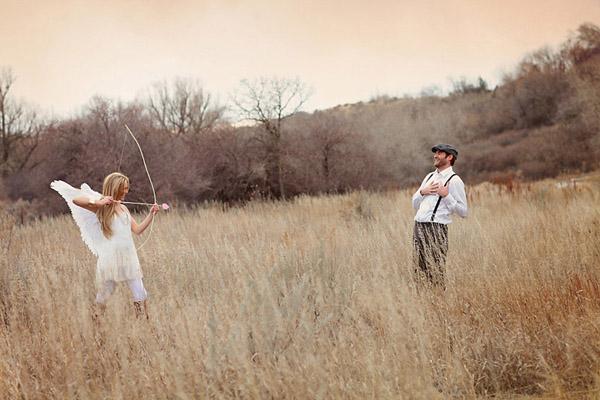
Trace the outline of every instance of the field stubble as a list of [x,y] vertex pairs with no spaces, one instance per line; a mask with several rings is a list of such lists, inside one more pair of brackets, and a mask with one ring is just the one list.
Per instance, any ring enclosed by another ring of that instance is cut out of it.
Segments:
[[509,193],[486,186],[470,188],[470,218],[451,224],[446,292],[415,291],[411,278],[412,211],[409,191],[316,198],[302,197],[286,203],[252,203],[243,208],[223,209],[215,205],[158,216],[152,238],[139,253],[149,294],[150,321],[136,320],[126,286],[120,286],[99,322],[93,320],[95,259],[84,246],[69,215],[14,227],[10,215],[3,215],[0,272],[0,393],[9,398],[415,398],[431,399],[521,395],[582,398],[599,396],[600,348],[600,191],[596,183],[561,189],[547,182]]

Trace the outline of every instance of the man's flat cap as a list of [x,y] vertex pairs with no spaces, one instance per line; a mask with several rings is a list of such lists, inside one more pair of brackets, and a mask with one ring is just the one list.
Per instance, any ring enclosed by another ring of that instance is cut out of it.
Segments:
[[458,154],[458,151],[452,145],[446,144],[438,144],[432,147],[432,152],[441,151],[446,152],[444,153],[450,154],[457,158]]

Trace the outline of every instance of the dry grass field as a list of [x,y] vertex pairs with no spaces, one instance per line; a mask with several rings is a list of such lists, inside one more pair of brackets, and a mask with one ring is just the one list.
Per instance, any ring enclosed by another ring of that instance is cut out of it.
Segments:
[[135,319],[127,287],[119,287],[100,321],[93,320],[95,260],[81,241],[70,215],[15,227],[9,215],[2,216],[0,272],[0,397],[15,399],[144,399],[241,398],[354,399],[377,398],[410,399],[480,398],[600,398],[600,184],[590,178],[573,185],[546,181],[508,193],[490,185],[469,188],[471,216],[451,224],[447,291],[415,291],[411,278],[412,211],[409,191],[314,198],[304,197],[285,203],[254,203],[242,208],[221,209],[216,205],[158,215],[153,236],[139,253],[150,298],[150,321]]

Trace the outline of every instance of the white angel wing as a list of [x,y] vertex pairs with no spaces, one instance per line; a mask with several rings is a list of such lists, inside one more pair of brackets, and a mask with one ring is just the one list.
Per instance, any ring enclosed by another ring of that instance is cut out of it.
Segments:
[[65,182],[56,180],[52,182],[50,187],[55,190],[65,199],[73,217],[80,230],[82,239],[94,255],[98,256],[98,250],[100,245],[105,239],[103,235],[100,223],[95,213],[78,206],[73,203],[73,199],[82,195],[98,201],[103,196],[99,193],[94,191],[85,183],[81,185],[81,189],[74,188]]

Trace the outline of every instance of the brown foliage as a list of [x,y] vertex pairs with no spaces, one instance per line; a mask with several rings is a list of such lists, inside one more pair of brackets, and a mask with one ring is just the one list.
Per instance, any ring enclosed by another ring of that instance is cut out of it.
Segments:
[[501,174],[495,174],[490,178],[490,182],[496,185],[500,186],[505,190],[510,193],[514,192],[520,187],[519,176],[517,173],[511,172]]
[[133,179],[131,197],[147,201],[152,197],[137,149],[122,128],[126,122],[139,138],[161,199],[186,203],[209,201],[240,202],[255,197],[282,197],[302,194],[335,193],[358,189],[378,190],[416,185],[432,167],[430,148],[435,142],[453,143],[461,153],[455,168],[469,184],[518,174],[523,181],[551,177],[568,171],[587,171],[600,167],[600,27],[586,23],[557,51],[544,48],[527,55],[512,74],[506,76],[503,84],[490,91],[484,81],[474,84],[463,78],[455,82],[455,92],[445,97],[431,91],[419,98],[382,96],[371,101],[344,105],[310,114],[298,112],[310,92],[299,80],[271,79],[243,81],[235,103],[242,116],[255,122],[255,126],[233,127],[222,119],[222,107],[211,102],[210,97],[196,82],[178,80],[171,86],[157,84],[147,103],[124,104],[95,96],[80,115],[44,126],[39,136],[21,135],[20,143],[9,148],[14,169],[3,177],[1,196],[15,200],[49,199],[48,211],[65,210],[56,196],[49,196],[48,183],[54,179],[63,179],[77,185],[85,181],[98,189],[103,176],[119,168]]

